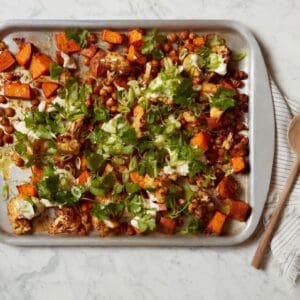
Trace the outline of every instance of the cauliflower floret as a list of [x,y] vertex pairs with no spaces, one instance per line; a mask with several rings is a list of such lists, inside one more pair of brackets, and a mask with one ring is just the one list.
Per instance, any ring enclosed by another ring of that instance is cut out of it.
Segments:
[[26,219],[18,219],[11,222],[12,226],[13,232],[18,235],[22,235],[28,233],[32,230],[32,227],[30,221]]
[[93,226],[98,232],[101,237],[105,237],[109,233],[110,229],[103,221],[98,219],[97,217],[93,216],[92,218],[92,222]]
[[132,126],[135,130],[138,138],[142,136],[142,132],[141,129],[143,125],[143,120],[142,120],[144,115],[144,111],[143,107],[138,105],[138,106],[135,107],[133,111],[133,121]]
[[70,139],[66,137],[63,137],[62,140],[57,143],[57,147],[61,152],[65,154],[69,154],[78,155],[80,151],[80,143],[75,139]]
[[225,45],[216,45],[211,48],[211,51],[219,55],[223,58],[224,62],[224,63],[228,63],[230,56],[230,52],[229,48]]
[[28,201],[22,196],[18,195],[10,200],[7,207],[9,220],[10,220],[12,227],[14,233],[19,235],[21,234],[25,234],[32,229],[31,225],[30,220],[42,212],[43,208],[37,199],[32,200],[32,203]]
[[128,60],[123,56],[118,53],[114,52],[109,52],[105,57],[101,59],[101,61],[108,70],[117,72],[117,73],[121,74],[128,73],[130,70],[130,64]]
[[52,234],[67,233],[76,233],[79,231],[81,224],[81,219],[80,215],[76,212],[74,208],[65,206],[65,207],[56,209],[56,217],[50,224],[48,228],[48,233]]

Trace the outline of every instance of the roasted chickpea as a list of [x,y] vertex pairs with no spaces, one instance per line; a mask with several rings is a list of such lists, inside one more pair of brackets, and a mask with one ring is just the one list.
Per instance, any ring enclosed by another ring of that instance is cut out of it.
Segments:
[[178,37],[177,38],[177,34],[173,32],[169,32],[167,35],[167,39],[170,43],[174,43],[176,42]]
[[3,107],[0,107],[0,115],[1,117],[5,115],[5,111]]
[[99,93],[100,96],[106,96],[107,94],[107,90],[105,88],[101,88],[100,92]]
[[6,44],[2,41],[0,41],[0,51],[2,51],[6,49],[7,48]]
[[87,66],[90,64],[90,59],[87,57],[86,56],[83,60],[83,64]]
[[99,94],[100,91],[103,85],[102,84],[98,84],[94,87],[93,92],[95,94]]
[[5,109],[5,116],[8,117],[13,117],[15,114],[15,110],[13,108],[9,107],[8,107],[6,108]]
[[3,127],[4,125],[4,127],[9,125],[10,123],[9,119],[5,117],[3,117],[0,123]]
[[40,103],[39,99],[32,99],[31,101],[31,105],[35,107],[37,107]]
[[13,141],[13,136],[11,135],[5,134],[3,137],[3,142],[6,144],[11,144]]
[[41,83],[38,81],[34,80],[33,82],[33,86],[36,88],[41,88]]
[[2,128],[0,128],[0,137],[1,139],[4,135],[4,132]]
[[187,31],[182,31],[182,33],[181,31],[179,35],[182,40],[184,40],[188,38],[189,32]]
[[6,104],[7,103],[7,99],[2,95],[0,95],[0,104]]
[[127,54],[129,50],[129,48],[125,46],[122,50],[124,54]]
[[116,107],[115,105],[111,107],[110,110],[112,112],[116,112],[117,110],[117,105]]
[[25,162],[24,161],[21,157],[17,156],[14,157],[14,162],[16,166],[21,167],[23,167]]
[[114,105],[114,100],[111,98],[109,98],[106,102],[106,106],[111,107]]
[[113,91],[113,87],[112,86],[108,86],[106,87],[107,93],[111,94]]
[[172,47],[169,43],[165,43],[163,46],[163,50],[167,53],[170,51]]
[[14,131],[14,127],[11,125],[7,125],[9,126],[5,126],[5,128],[4,128],[6,133],[8,134],[12,134]]
[[196,33],[194,32],[190,32],[189,35],[189,39],[192,40],[196,37]]
[[151,64],[152,68],[157,68],[159,65],[159,61],[154,59],[151,61]]
[[0,146],[1,148],[4,144],[3,138],[1,136],[0,141]]
[[117,100],[117,92],[113,92],[111,95],[113,100]]

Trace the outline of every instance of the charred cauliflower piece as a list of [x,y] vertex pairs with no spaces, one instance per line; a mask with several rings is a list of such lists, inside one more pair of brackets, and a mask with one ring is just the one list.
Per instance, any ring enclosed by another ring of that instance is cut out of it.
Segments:
[[92,219],[92,223],[95,230],[99,232],[100,237],[104,237],[107,236],[110,230],[110,229],[103,221],[98,219],[97,217],[93,216]]
[[59,150],[61,152],[65,154],[70,154],[77,155],[79,154],[81,145],[77,139],[71,139],[68,137],[63,137],[60,139],[62,140],[57,143],[57,147]]
[[131,69],[129,61],[123,56],[118,53],[114,52],[109,52],[101,61],[108,70],[116,72],[120,74],[124,74],[129,73],[130,69]]
[[31,225],[30,220],[42,212],[43,206],[39,202],[38,198],[32,198],[30,202],[22,196],[18,195],[10,200],[7,207],[8,211],[8,216],[13,228],[14,233],[19,235],[28,233],[32,229]]
[[217,46],[213,46],[211,49],[212,52],[217,54],[221,56],[223,58],[224,62],[224,63],[228,63],[230,56],[230,52],[229,48],[225,45],[215,45]]
[[15,220],[11,223],[12,225],[13,232],[18,235],[22,235],[28,233],[32,230],[32,227],[30,221],[26,219],[19,219]]
[[48,228],[48,233],[52,234],[69,233],[77,233],[81,225],[81,218],[74,208],[65,206],[65,207],[56,209],[56,217],[50,224]]

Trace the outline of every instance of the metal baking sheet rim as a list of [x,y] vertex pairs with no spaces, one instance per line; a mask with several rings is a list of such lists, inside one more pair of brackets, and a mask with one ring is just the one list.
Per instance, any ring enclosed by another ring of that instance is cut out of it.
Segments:
[[103,28],[103,27],[118,28],[139,27],[150,28],[154,27],[178,30],[185,28],[212,30],[228,30],[235,31],[248,43],[250,67],[248,72],[250,81],[249,90],[250,99],[249,114],[250,163],[251,169],[249,177],[249,197],[252,208],[252,213],[243,231],[236,235],[232,236],[209,237],[199,236],[166,236],[156,235],[128,237],[121,236],[101,238],[92,236],[83,237],[63,236],[52,237],[46,236],[16,236],[0,230],[0,242],[20,246],[137,246],[216,246],[229,246],[241,243],[248,239],[255,231],[260,220],[268,193],[273,164],[275,140],[275,128],[273,104],[268,75],[263,57],[258,44],[252,33],[242,24],[234,21],[224,20],[104,20],[100,21],[96,20],[11,20],[0,24],[0,35],[2,36],[17,30],[29,30],[33,31],[58,30],[68,27]]

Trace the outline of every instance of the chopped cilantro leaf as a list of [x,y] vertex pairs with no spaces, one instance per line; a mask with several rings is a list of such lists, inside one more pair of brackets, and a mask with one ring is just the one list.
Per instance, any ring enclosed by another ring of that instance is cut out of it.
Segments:
[[217,91],[217,93],[212,97],[211,106],[218,108],[223,111],[225,111],[230,108],[235,106],[235,101],[233,98],[235,91],[232,89],[227,89],[223,87],[220,87]]
[[55,79],[54,80],[58,78],[61,73],[63,72],[63,67],[58,64],[54,63],[50,63],[50,75],[51,79]]
[[92,210],[92,215],[96,217],[100,220],[108,220],[112,218],[113,219],[121,217],[124,211],[125,207],[125,206],[124,202],[111,202],[107,204],[106,205],[98,203],[94,203]]
[[89,32],[86,30],[81,29],[77,28],[70,28],[65,30],[65,35],[67,39],[74,40],[79,44],[81,48],[85,47],[87,44],[87,37],[89,36]]
[[106,175],[101,177],[96,177],[96,178],[92,180],[90,190],[91,193],[96,196],[104,196],[110,191],[111,191],[115,183],[115,176],[113,172],[111,172]]

